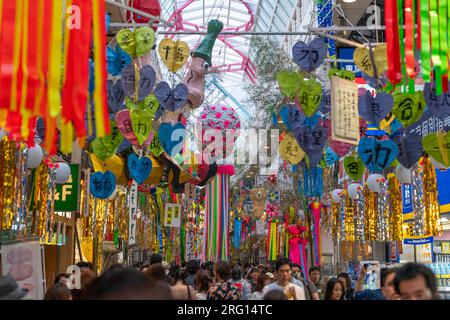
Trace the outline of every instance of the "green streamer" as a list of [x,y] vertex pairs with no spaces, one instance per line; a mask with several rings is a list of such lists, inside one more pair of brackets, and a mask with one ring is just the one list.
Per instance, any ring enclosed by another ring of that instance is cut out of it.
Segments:
[[439,19],[437,11],[438,4],[438,0],[430,0],[430,9],[429,14],[431,25],[431,31],[432,43],[431,47],[432,53],[432,61],[435,68],[434,76],[435,76],[436,91],[436,95],[439,96],[443,92],[442,84],[442,80],[440,75],[442,74],[442,63],[440,53],[439,28]]
[[428,0],[420,0],[420,6],[421,28],[421,49],[422,65],[423,79],[426,83],[431,81],[430,73],[431,69],[430,56],[430,42],[429,33],[430,29],[429,16],[429,7]]

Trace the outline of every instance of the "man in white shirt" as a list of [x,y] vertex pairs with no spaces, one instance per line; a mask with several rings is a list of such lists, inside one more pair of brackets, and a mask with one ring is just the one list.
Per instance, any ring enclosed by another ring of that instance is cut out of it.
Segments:
[[263,298],[268,291],[276,290],[281,291],[287,296],[288,300],[305,300],[305,296],[304,289],[301,287],[292,283],[291,280],[291,265],[288,259],[284,258],[277,260],[275,267],[278,276],[278,281],[265,286],[263,289],[262,294]]

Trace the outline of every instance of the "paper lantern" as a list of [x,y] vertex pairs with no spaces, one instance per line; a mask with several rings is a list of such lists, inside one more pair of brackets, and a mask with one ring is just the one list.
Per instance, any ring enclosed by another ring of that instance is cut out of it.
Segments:
[[358,194],[362,189],[363,191],[363,187],[361,184],[357,183],[353,183],[348,186],[348,192],[349,196],[352,200],[356,200],[358,198]]
[[332,193],[332,198],[333,202],[338,203],[339,203],[344,190],[342,189],[335,189]]
[[58,165],[58,166],[56,170],[56,183],[58,184],[62,184],[66,183],[69,178],[71,174],[71,170],[69,165],[63,162],[60,162],[56,164]]
[[432,164],[435,168],[439,170],[446,171],[448,168],[444,165],[435,160],[433,157],[430,157],[430,160]]
[[400,164],[396,166],[395,173],[398,180],[400,183],[409,184],[411,183],[411,170],[404,167]]
[[30,169],[34,169],[38,167],[42,161],[43,157],[44,156],[43,151],[40,145],[35,145],[35,146],[29,149],[28,152],[27,167]]
[[368,187],[370,191],[378,193],[380,190],[380,186],[381,182],[385,181],[385,177],[384,177],[380,174],[371,174],[368,178],[366,182]]

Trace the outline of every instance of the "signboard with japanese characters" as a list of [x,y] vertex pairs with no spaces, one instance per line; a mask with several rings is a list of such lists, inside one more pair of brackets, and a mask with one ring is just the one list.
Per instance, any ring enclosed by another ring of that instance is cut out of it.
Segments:
[[137,182],[133,180],[133,182],[131,185],[129,195],[129,224],[128,245],[132,245],[136,244],[136,224],[137,216],[138,194],[138,186]]
[[360,137],[360,132],[358,110],[358,89],[357,84],[352,81],[347,80],[334,76],[333,75],[331,83],[331,102],[332,106],[331,111],[332,135],[332,139],[338,141],[355,145],[358,144]]
[[196,247],[196,239],[194,230],[190,229],[188,229],[187,231],[186,229],[185,243],[186,241],[185,248],[185,261],[194,260],[199,259],[198,255],[198,251]]
[[165,206],[165,217],[164,222],[166,227],[169,227],[180,228],[181,220],[181,205],[172,203],[166,203]]

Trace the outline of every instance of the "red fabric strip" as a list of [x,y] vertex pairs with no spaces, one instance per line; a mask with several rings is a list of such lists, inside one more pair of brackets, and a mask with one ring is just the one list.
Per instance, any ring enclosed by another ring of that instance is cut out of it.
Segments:
[[12,76],[15,71],[13,66],[14,52],[14,45],[13,47],[15,33],[14,32],[16,8],[15,1],[3,1],[3,11],[1,24],[2,24],[1,28],[0,59],[1,62],[0,67],[0,108],[10,109],[10,95],[12,87]]
[[425,1],[423,0],[416,0],[416,16],[417,30],[416,34],[417,34],[416,48],[419,49],[421,49],[421,26],[420,7],[420,1]]
[[38,73],[38,56],[39,46],[41,45],[42,25],[39,7],[42,0],[34,0],[28,2],[28,8],[23,9],[28,11],[27,28],[27,38],[23,40],[28,42],[23,44],[22,53],[22,57],[27,59],[22,60],[23,74],[23,82],[19,82],[19,87],[22,83],[27,87],[22,87],[24,98],[22,102],[27,110],[34,111],[34,105],[39,84]]
[[385,0],[385,16],[386,34],[387,46],[388,64],[388,68],[387,75],[391,83],[395,85],[401,82],[402,77],[401,66],[400,45],[398,23],[398,15],[397,0]]
[[405,49],[406,71],[407,75],[412,79],[416,76],[415,68],[414,47],[414,27],[413,4],[413,0],[405,0],[405,7],[404,11],[405,23]]
[[88,95],[89,71],[89,61],[91,37],[92,7],[92,0],[74,0],[72,5],[80,7],[81,15],[80,28],[70,30],[66,68],[65,81],[62,94],[62,102],[63,106],[62,113],[63,121],[73,120],[73,122],[77,137],[82,137],[86,136],[86,130],[84,116],[86,110]]

